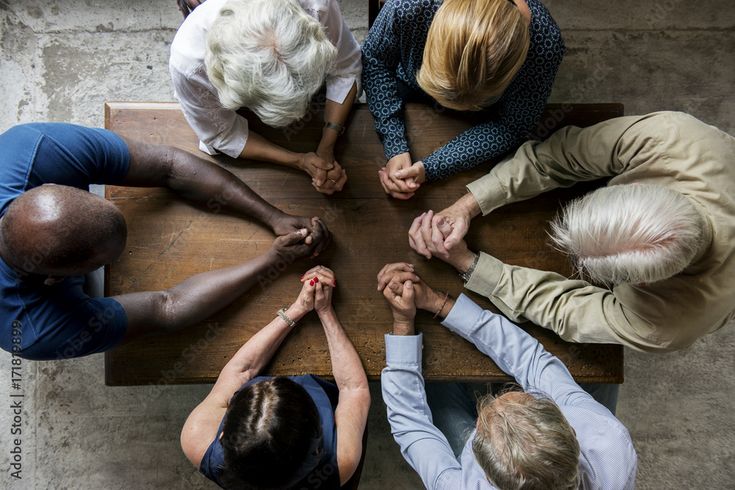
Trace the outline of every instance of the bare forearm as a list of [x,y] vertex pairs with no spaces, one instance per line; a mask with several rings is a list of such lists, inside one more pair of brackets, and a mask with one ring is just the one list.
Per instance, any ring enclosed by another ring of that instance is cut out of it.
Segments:
[[278,256],[271,251],[239,265],[195,275],[167,291],[167,299],[164,316],[170,329],[177,329],[200,322],[227,306],[249,289],[277,262]]
[[252,131],[249,131],[247,142],[240,156],[240,158],[274,163],[288,167],[302,170],[301,162],[301,154],[286,149],[271,142],[262,136]]
[[334,311],[334,309],[319,316],[324,328],[327,340],[335,382],[340,390],[368,389],[367,378],[359,356],[351,341],[347,336]]
[[184,151],[177,150],[171,169],[171,175],[168,182],[169,187],[184,197],[194,201],[206,203],[207,208],[214,212],[225,210],[252,217],[265,224],[272,227],[274,221],[283,214],[280,210],[268,203],[241,180],[232,173],[217,165],[200,159]]
[[[324,117],[325,121],[339,125],[344,125],[351,111],[357,92],[357,86],[355,83],[343,102],[342,104],[327,99],[326,103]],[[322,135],[317,152],[326,151],[332,151],[339,137],[339,132],[325,127],[323,130]]]
[[[248,371],[255,377],[266,366],[291,330],[292,326],[277,315],[270,323],[255,334],[242,346],[228,363],[223,370],[242,373]],[[286,316],[296,323],[305,315],[295,304],[286,309]]]
[[216,212],[225,209],[254,218],[272,227],[272,221],[284,214],[263,199],[232,173],[213,163],[202,159],[187,152],[171,146],[144,143],[135,140],[125,139],[131,155],[130,169],[122,184],[127,186],[148,187],[167,187],[183,197],[206,205],[211,211]]

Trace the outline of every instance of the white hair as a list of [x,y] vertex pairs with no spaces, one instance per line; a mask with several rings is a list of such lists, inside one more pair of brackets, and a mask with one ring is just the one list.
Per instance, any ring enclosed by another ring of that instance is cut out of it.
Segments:
[[580,273],[595,282],[606,284],[630,283],[634,284],[651,283],[669,278],[683,271],[693,260],[703,245],[705,220],[689,199],[679,192],[658,185],[642,184],[627,184],[600,188],[568,204],[552,224],[551,238],[559,248],[570,255]]
[[255,113],[265,124],[275,127],[283,127],[305,116],[313,95],[321,88],[336,56],[336,49],[329,40],[322,25],[305,11],[296,0],[229,0],[222,8],[208,32],[205,59],[208,78],[217,90],[220,102],[226,108],[235,110],[246,107]]

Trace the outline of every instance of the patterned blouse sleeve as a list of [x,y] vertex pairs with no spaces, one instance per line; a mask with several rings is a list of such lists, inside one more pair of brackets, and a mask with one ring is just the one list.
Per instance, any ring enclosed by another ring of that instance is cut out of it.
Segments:
[[453,139],[443,147],[424,159],[427,180],[432,181],[441,180],[459,172],[471,169],[485,162],[494,160],[515,149],[524,141],[528,139],[535,128],[543,112],[559,67],[565,52],[565,48],[560,29],[547,9],[537,0],[527,0],[532,13],[531,44],[526,61],[516,77],[497,104],[497,113],[494,119],[469,129]]
[[393,0],[383,7],[368,34],[362,47],[363,65],[363,87],[365,91],[369,108],[374,118],[376,130],[384,146],[385,155],[387,159],[402,153],[409,152],[403,113],[404,103],[398,92],[398,81],[396,73],[400,60],[400,38],[402,26],[400,10],[403,3],[398,0]]

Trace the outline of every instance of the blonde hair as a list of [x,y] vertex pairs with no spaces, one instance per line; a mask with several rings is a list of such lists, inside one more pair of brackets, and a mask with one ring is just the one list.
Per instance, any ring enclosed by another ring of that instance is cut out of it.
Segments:
[[474,455],[489,481],[496,486],[505,490],[544,490],[552,488],[556,490],[577,489],[579,484],[579,463],[580,447],[574,431],[556,404],[548,398],[537,398],[528,394],[512,399],[506,393],[496,398],[489,394],[479,400],[477,430],[472,445]]
[[275,127],[283,127],[301,118],[305,115],[313,96],[322,86],[335,60],[337,51],[328,38],[322,25],[305,11],[296,0],[230,0],[222,8],[208,32],[205,62],[208,78],[215,87],[221,104],[226,108],[235,110],[246,107],[254,112],[265,124]]
[[612,284],[628,283],[632,284],[651,283],[669,278],[683,271],[693,260],[702,247],[705,227],[705,220],[691,201],[681,193],[659,185],[645,184],[626,184],[601,188],[568,204],[551,225],[551,238],[560,249],[570,255],[579,272],[594,282]]
[[419,87],[443,106],[457,110],[478,110],[484,108],[493,99],[502,94],[525,62],[530,43],[530,29],[527,21],[518,8],[508,0],[445,0],[436,13],[429,29],[421,67],[416,76]]

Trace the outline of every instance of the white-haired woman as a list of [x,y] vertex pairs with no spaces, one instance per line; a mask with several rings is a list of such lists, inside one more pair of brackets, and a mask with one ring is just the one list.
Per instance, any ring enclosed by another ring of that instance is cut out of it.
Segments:
[[[188,122],[200,140],[200,149],[209,154],[223,153],[231,157],[264,161],[302,170],[309,174],[316,190],[328,194],[341,190],[348,177],[334,156],[334,147],[358,93],[362,67],[360,48],[342,17],[337,0],[208,0],[195,8],[183,23],[173,41],[169,66],[176,95]],[[236,112],[240,109],[248,109],[270,127],[285,127],[305,117],[312,106],[312,100],[326,82],[326,99],[322,135],[313,152],[301,153],[288,150],[249,130],[247,119]]]

